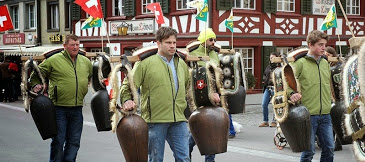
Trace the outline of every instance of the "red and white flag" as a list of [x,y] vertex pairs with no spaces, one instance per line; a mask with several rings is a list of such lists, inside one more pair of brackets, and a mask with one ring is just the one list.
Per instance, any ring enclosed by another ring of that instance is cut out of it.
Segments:
[[9,13],[7,6],[3,5],[5,6],[0,6],[0,32],[9,30],[10,29],[14,29]]
[[78,4],[84,11],[90,15],[95,18],[103,18],[103,14],[102,9],[100,2],[100,0],[76,0],[74,3]]
[[156,2],[157,3],[150,3],[150,4],[146,6],[146,8],[152,11],[153,13],[154,11],[156,22],[159,24],[163,24],[165,23],[164,20],[163,14],[161,8],[160,3]]

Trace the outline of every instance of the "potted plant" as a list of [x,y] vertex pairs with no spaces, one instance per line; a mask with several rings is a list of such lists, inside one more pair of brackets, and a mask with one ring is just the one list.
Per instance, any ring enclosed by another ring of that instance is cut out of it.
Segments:
[[246,76],[248,89],[253,89],[255,87],[257,79],[256,81],[256,79],[252,73],[250,72],[246,72]]

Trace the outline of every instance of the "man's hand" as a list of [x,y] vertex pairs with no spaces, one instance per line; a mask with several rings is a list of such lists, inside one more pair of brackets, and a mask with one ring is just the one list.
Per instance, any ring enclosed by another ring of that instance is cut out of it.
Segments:
[[122,110],[126,111],[133,110],[135,107],[135,102],[131,100],[127,100],[124,104],[123,103]]
[[296,102],[300,100],[302,96],[301,95],[300,93],[294,93],[294,94],[290,96],[290,100],[293,102]]
[[215,103],[219,103],[220,102],[220,98],[218,93],[214,93],[213,92],[212,97]]
[[37,93],[41,91],[43,89],[43,85],[42,84],[38,84],[33,87],[33,92]]

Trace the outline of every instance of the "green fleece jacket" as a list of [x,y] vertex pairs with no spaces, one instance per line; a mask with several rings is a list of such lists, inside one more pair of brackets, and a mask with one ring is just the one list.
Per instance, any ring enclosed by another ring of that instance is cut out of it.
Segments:
[[[187,103],[185,98],[186,94],[186,89],[188,86],[189,77],[187,65],[183,60],[175,56],[174,60],[179,87],[177,93],[176,92],[173,75],[169,66],[163,60],[159,54],[155,54],[135,64],[133,70],[132,70],[134,82],[137,89],[140,88],[140,103],[142,118],[148,123],[163,123],[185,121],[184,111],[187,107]],[[128,80],[124,79],[121,89],[121,103],[132,98],[130,90],[128,86]]]
[[[92,66],[90,60],[84,56],[78,54],[75,62],[72,62],[70,56],[67,51],[63,51],[58,53],[43,61],[39,66],[42,76],[49,80],[48,90],[48,94],[50,98],[53,102],[55,106],[82,106],[83,104],[84,97],[88,91],[88,86],[89,80],[92,75]],[[31,83],[32,87],[37,84],[41,83],[38,77],[33,73],[31,76]]]
[[[315,59],[307,55],[307,56],[303,57],[291,64],[294,68],[295,76],[299,81],[301,92],[302,97],[301,102],[304,106],[306,106],[309,111],[311,115],[315,115],[328,114],[330,113],[331,105],[331,98],[330,81],[331,77],[330,68],[329,64],[326,59],[320,58],[318,64]],[[288,95],[290,98],[290,95],[293,90],[289,88]]]
[[[206,52],[204,46],[200,45],[199,46],[196,50],[195,50],[189,53],[189,55],[193,56],[209,56],[210,60],[210,62],[212,62],[216,64],[218,67],[219,65],[219,58],[217,53],[213,50],[209,50],[208,48]],[[198,65],[201,66],[205,67],[205,62],[203,61],[198,61]],[[206,55],[205,52],[209,53]]]

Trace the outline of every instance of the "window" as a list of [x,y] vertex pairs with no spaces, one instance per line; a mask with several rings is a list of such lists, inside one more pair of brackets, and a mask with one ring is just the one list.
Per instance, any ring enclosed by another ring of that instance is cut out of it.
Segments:
[[[113,16],[120,16],[124,15],[124,9],[123,0],[114,0],[113,3],[113,8],[114,8],[113,12]],[[119,10],[119,6],[121,10],[120,12]]]
[[360,0],[346,0],[346,13],[349,15],[360,15]]
[[243,57],[244,69],[245,72],[249,72],[253,74],[254,74],[254,49],[252,48],[236,48],[235,51],[241,53]]
[[149,10],[145,7],[148,5],[148,4],[156,2],[156,0],[142,0],[142,14],[150,14],[153,12]]
[[15,30],[19,29],[19,14],[18,10],[19,12],[19,7],[17,6],[10,6],[10,14],[13,24]]
[[287,55],[288,52],[293,50],[293,47],[277,47],[277,50],[276,51],[281,54]]
[[244,9],[255,10],[255,0],[233,0],[233,8]]
[[51,1],[53,2],[48,2],[47,12],[49,16],[48,17],[48,29],[59,29],[59,6],[58,1]]
[[36,17],[35,7],[34,3],[29,3],[31,4],[26,4],[26,10],[27,16],[25,20],[26,28],[29,29],[34,29],[36,28],[35,15]]
[[186,5],[187,3],[192,1],[194,0],[177,0],[176,3],[176,10],[179,10],[192,9]]
[[294,0],[277,0],[277,11],[290,12],[294,12],[295,10],[295,4]]
[[65,17],[64,15],[65,19],[65,28],[70,28],[71,20],[72,19],[71,16],[72,15],[71,12],[71,2],[70,0],[66,0],[65,3]]

